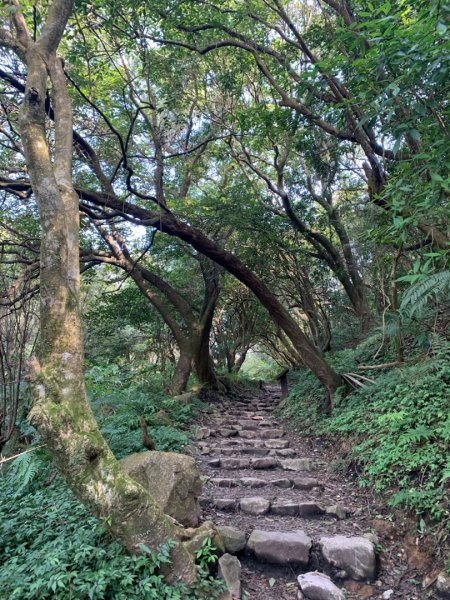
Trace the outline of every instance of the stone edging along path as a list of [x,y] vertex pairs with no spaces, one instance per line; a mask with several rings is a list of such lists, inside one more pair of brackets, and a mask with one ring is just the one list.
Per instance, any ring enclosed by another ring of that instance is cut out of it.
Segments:
[[204,481],[201,503],[204,515],[218,524],[227,552],[219,561],[220,571],[229,588],[228,598],[255,600],[287,599],[312,600],[378,599],[383,600],[433,598],[430,594],[416,595],[414,587],[395,585],[402,577],[402,565],[392,567],[394,574],[381,574],[377,553],[377,537],[372,533],[369,521],[359,516],[365,509],[352,499],[352,492],[333,485],[329,465],[312,450],[306,456],[297,436],[285,431],[272,414],[279,400],[279,391],[271,388],[261,396],[250,396],[218,403],[206,426],[199,428],[196,449],[198,466]]

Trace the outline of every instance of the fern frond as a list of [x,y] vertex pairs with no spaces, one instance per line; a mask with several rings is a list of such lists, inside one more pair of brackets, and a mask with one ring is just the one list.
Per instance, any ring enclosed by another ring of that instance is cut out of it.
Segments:
[[41,458],[36,455],[37,448],[34,448],[17,456],[12,464],[8,467],[6,475],[13,489],[15,490],[13,496],[18,497],[29,485],[35,478],[40,469],[43,465]]
[[450,271],[444,271],[433,273],[424,277],[418,282],[412,285],[405,293],[402,299],[400,310],[405,312],[410,317],[415,313],[422,310],[432,297],[438,298],[450,295]]

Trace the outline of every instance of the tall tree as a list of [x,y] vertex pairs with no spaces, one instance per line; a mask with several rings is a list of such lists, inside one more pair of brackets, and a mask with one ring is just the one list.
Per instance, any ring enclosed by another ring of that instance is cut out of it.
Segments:
[[[171,519],[164,515],[154,499],[124,472],[101,435],[86,398],[83,368],[83,347],[79,306],[80,282],[78,229],[79,216],[78,197],[72,184],[72,111],[61,59],[56,54],[73,7],[73,1],[55,0],[50,6],[42,26],[35,39],[29,30],[26,19],[18,2],[13,2],[9,29],[0,30],[0,45],[16,54],[27,70],[23,101],[19,118],[20,134],[33,191],[38,202],[42,233],[40,267],[40,336],[39,353],[31,362],[31,383],[34,399],[30,419],[52,452],[56,464],[74,492],[99,518],[104,518],[112,532],[131,552],[138,552],[140,543],[147,544],[152,550],[171,539],[180,539],[183,535]],[[178,576],[189,583],[196,579],[194,561],[184,545],[180,542],[173,550],[173,566]],[[47,78],[51,81],[54,124],[54,149],[50,148],[46,120]]]

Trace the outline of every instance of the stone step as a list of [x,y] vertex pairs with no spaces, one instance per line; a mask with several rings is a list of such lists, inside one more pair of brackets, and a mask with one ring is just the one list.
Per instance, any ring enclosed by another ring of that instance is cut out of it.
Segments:
[[[235,487],[244,487],[257,488],[269,486],[274,486],[283,489],[296,489],[306,491],[316,488],[324,489],[324,485],[318,480],[314,478],[299,477],[295,478],[288,478],[264,479],[256,477],[242,477],[238,478],[210,478],[209,483],[215,485],[213,486],[228,488]],[[336,514],[340,508],[340,514],[347,511],[342,507],[338,505],[334,506]]]
[[[238,437],[239,438],[230,438],[222,439],[220,443],[222,447],[227,446],[239,448],[240,447],[250,446],[253,447],[265,447],[271,449],[284,449],[289,448],[290,444],[289,440],[285,439],[272,439],[250,438],[249,439]],[[211,441],[207,442],[201,442],[199,446],[205,445],[209,446],[211,443]]]
[[[302,530],[286,531],[269,531],[258,529],[254,529],[246,540],[246,533],[240,528],[229,526],[219,526],[219,531],[224,543],[226,551],[231,553],[240,552],[246,549],[259,561],[285,567],[300,567],[304,570],[309,567],[316,568],[314,572],[301,574],[298,578],[299,590],[312,590],[314,583],[311,576],[324,578],[331,582],[329,577],[319,572],[323,570],[338,572],[340,577],[357,581],[373,581],[376,571],[376,550],[369,533],[365,536],[351,536],[335,535],[314,540]],[[344,594],[338,595],[335,588],[330,585],[323,585],[323,591],[318,593],[305,596],[299,596],[300,599],[309,598],[332,600],[344,600]]]
[[207,466],[214,468],[219,468],[227,470],[247,469],[264,470],[280,469],[287,471],[311,471],[314,467],[314,460],[307,458],[295,458],[281,459],[273,457],[264,457],[252,459],[247,459],[236,457],[214,458],[207,461]]
[[272,428],[272,429],[277,427],[277,423],[272,421],[264,420],[242,419],[237,421],[232,419],[215,420],[214,425],[222,427],[226,429],[245,430],[257,430],[263,428]]
[[253,446],[244,446],[238,449],[236,446],[228,446],[215,447],[212,446],[200,452],[204,455],[224,456],[247,455],[262,457],[265,456],[273,456],[287,458],[291,458],[296,457],[296,451],[290,448],[282,449],[271,449],[263,447]]
[[316,518],[321,516],[327,514],[326,509],[322,507],[317,503],[313,501],[278,500],[276,501],[260,496],[251,496],[253,497],[233,498],[224,497],[210,498],[202,498],[200,502],[201,506],[210,506],[214,508],[228,512],[235,512],[239,510],[241,513],[254,516],[264,515],[268,513],[282,517],[285,516],[307,518]]

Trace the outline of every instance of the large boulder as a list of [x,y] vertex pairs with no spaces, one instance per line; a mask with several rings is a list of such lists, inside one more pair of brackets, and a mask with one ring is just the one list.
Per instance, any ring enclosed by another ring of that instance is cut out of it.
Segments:
[[327,563],[334,567],[345,571],[350,578],[356,580],[373,580],[376,568],[376,559],[374,546],[372,542],[364,537],[350,537],[338,535],[331,537],[322,537],[319,541],[319,545],[323,556]]
[[154,497],[165,513],[171,516],[186,527],[197,527],[199,523],[201,512],[199,500],[202,490],[202,484],[200,476],[193,458],[185,455],[169,452],[151,452],[135,453],[121,460],[122,465],[127,473],[140,484]]

